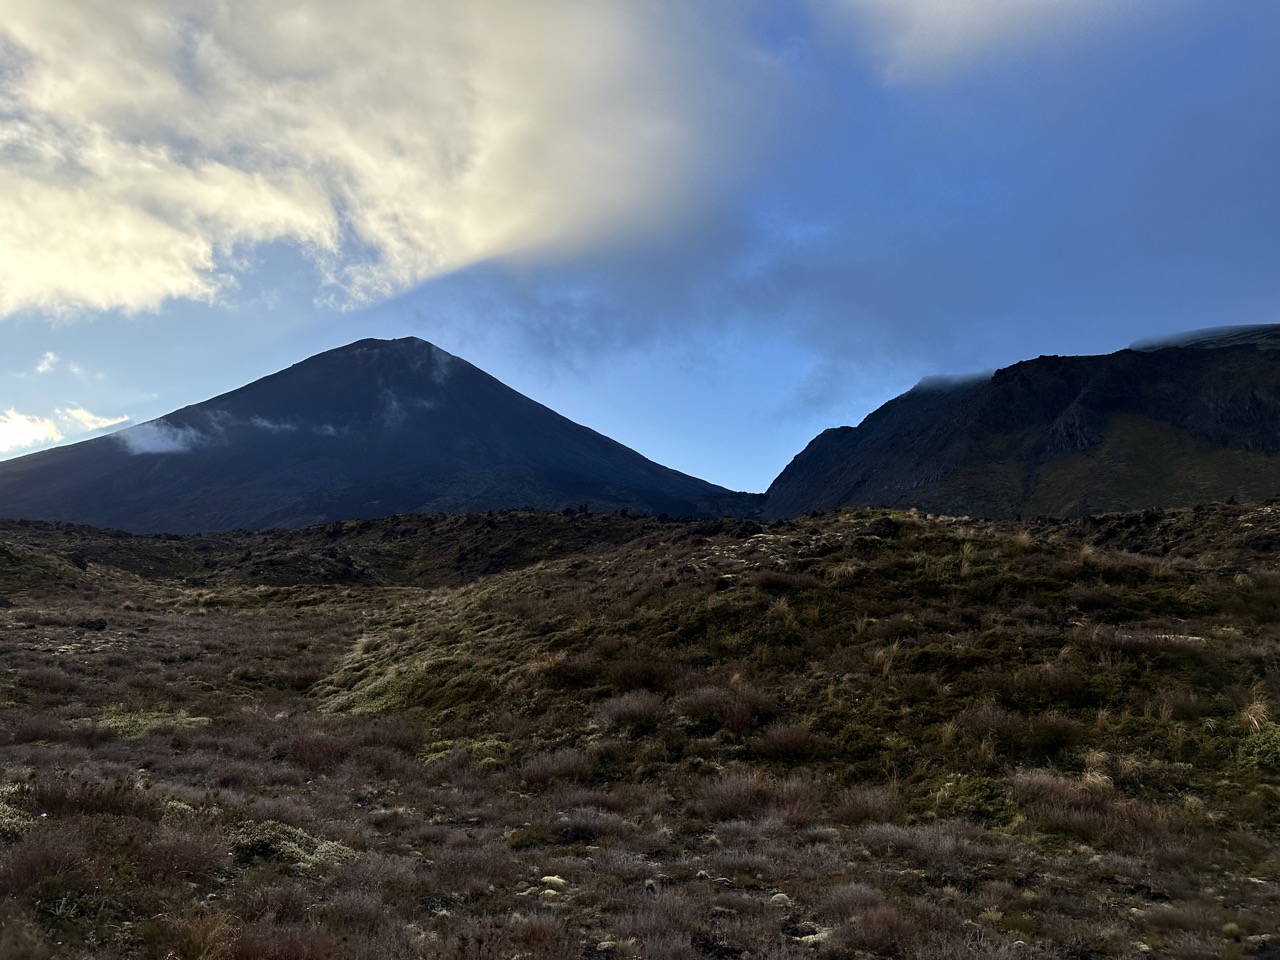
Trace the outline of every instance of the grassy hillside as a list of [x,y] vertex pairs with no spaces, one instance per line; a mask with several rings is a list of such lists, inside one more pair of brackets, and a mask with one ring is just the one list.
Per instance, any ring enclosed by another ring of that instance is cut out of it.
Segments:
[[1216,506],[1052,523],[1001,524],[856,509],[770,524],[509,512],[475,517],[404,517],[276,533],[190,538],[129,537],[80,527],[11,523],[0,526],[0,957],[359,958],[1218,957],[1280,957],[1280,569],[1280,508]]

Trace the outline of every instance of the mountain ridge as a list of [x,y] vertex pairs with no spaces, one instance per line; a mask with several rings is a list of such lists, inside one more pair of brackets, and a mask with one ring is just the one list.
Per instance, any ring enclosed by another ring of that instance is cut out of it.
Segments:
[[1040,356],[996,371],[987,377],[922,383],[869,414],[858,427],[836,427],[816,436],[771,484],[763,517],[774,518],[846,506],[916,507],[930,512],[1003,518],[1027,515],[1076,516],[1097,512],[1180,506],[1233,497],[1264,501],[1280,490],[1280,326],[1230,329],[1220,336],[1194,335],[1190,342],[1081,357]]

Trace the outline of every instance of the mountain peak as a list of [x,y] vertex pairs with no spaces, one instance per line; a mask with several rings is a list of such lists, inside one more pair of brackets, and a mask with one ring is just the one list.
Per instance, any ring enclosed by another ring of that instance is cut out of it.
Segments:
[[338,519],[430,512],[460,513],[525,506],[556,510],[587,504],[591,509],[695,515],[756,512],[757,500],[666,468],[514,391],[471,364],[417,337],[390,340],[364,339],[316,355],[231,392],[106,436],[0,463],[0,516],[64,520],[145,532],[181,532],[277,526],[296,527]]

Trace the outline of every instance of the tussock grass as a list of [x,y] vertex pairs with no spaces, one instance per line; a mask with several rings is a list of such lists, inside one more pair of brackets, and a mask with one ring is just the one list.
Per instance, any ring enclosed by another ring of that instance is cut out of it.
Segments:
[[412,957],[1129,957],[1141,942],[1155,955],[1249,957],[1265,951],[1280,901],[1268,880],[1279,862],[1280,738],[1276,735],[1280,514],[1274,507],[1224,507],[1009,525],[859,509],[771,524],[507,513],[468,518],[402,518],[211,538],[141,538],[58,525],[0,524],[0,955],[125,958]]

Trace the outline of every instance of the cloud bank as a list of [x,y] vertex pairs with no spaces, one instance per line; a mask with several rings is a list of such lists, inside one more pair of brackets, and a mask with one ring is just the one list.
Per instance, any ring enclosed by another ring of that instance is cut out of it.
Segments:
[[56,442],[64,438],[55,421],[49,418],[19,413],[11,408],[0,413],[0,453],[21,449],[39,444]]
[[94,0],[0,1],[0,237],[0,316],[31,310],[53,315],[110,310],[154,310],[172,298],[213,301],[230,288],[254,245],[281,240],[309,252],[338,302],[352,305],[380,299],[441,272],[487,258],[530,251],[567,250],[674,215],[689,205],[709,171],[711,144],[733,113],[732,70],[716,60],[740,16],[728,2],[690,5],[674,0],[429,0],[425,2],[320,0],[124,0],[106,5]]
[[53,417],[48,417],[19,413],[12,407],[0,414],[0,454],[46,444],[56,443],[71,435],[90,433],[126,422],[128,416],[106,417],[97,415],[81,407],[57,408]]

